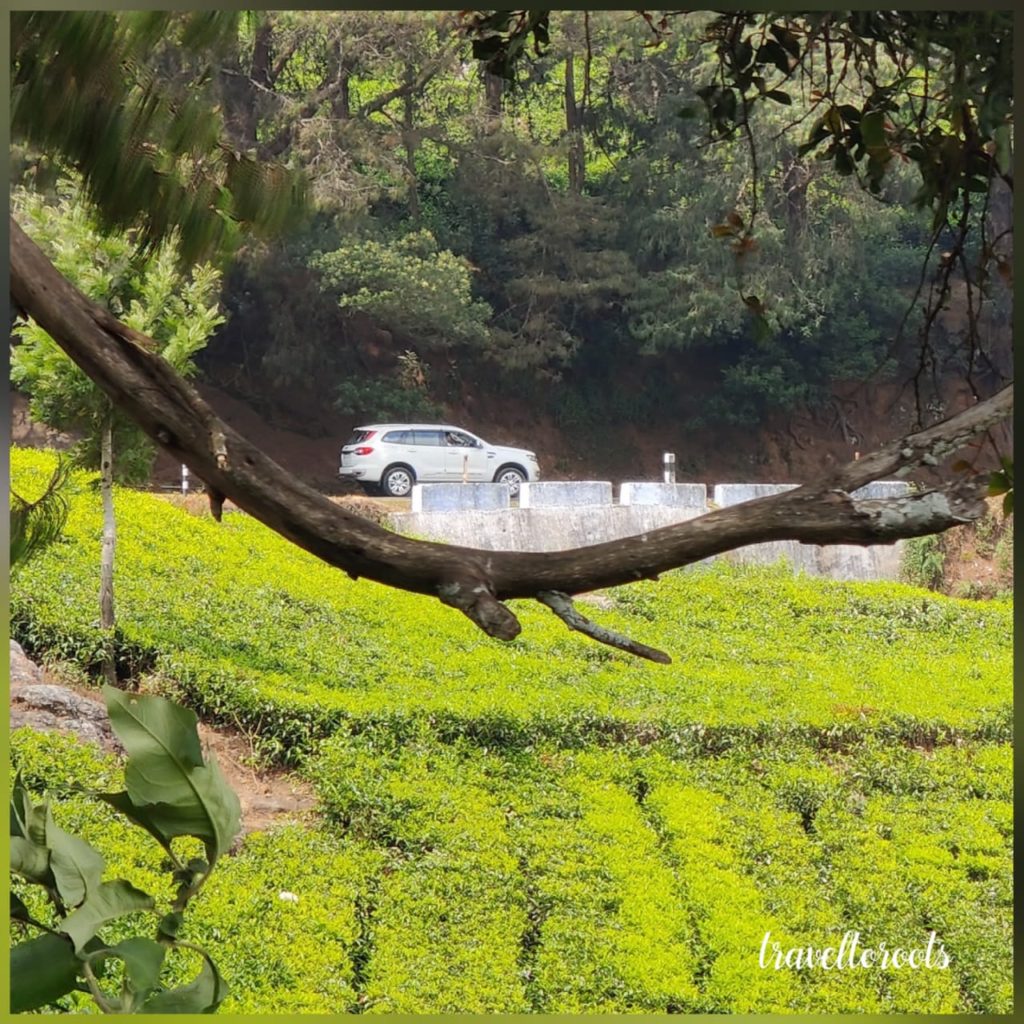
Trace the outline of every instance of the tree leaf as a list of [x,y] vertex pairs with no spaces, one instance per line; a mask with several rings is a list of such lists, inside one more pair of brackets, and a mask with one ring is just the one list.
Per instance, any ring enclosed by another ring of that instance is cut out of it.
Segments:
[[884,128],[884,116],[883,111],[877,111],[864,112],[860,122],[860,132],[865,145],[869,148],[884,147],[886,143]]
[[87,842],[66,832],[55,825],[48,804],[47,807],[46,835],[50,853],[49,864],[59,893],[66,904],[71,907],[77,906],[100,885],[105,865],[103,857]]
[[776,89],[765,92],[764,94],[766,98],[774,100],[776,102],[787,106],[792,104],[792,99],[789,94],[782,90]]
[[1011,488],[1011,483],[1006,473],[1002,471],[997,471],[990,474],[987,491],[989,496],[996,496],[1007,492]]
[[758,48],[756,60],[759,64],[772,63],[783,73],[788,73],[790,69],[790,58],[785,49],[776,40],[770,40]]
[[50,853],[46,848],[38,845],[23,837],[16,836],[10,839],[10,869],[31,882],[49,886],[55,882],[50,870]]
[[174,939],[177,935],[183,923],[184,918],[182,912],[172,912],[165,915],[158,924],[158,932],[162,935],[170,939]]
[[837,146],[834,158],[836,170],[841,176],[848,176],[852,174],[854,170],[854,165],[851,156],[843,146]]
[[80,951],[105,923],[136,911],[154,909],[155,903],[154,898],[122,879],[102,883],[87,899],[60,924],[59,929],[71,938],[76,951]]
[[798,59],[800,55],[800,45],[798,39],[787,27],[775,24],[770,27],[770,32],[781,45],[793,58]]
[[[135,759],[135,786],[127,785],[132,799],[138,803],[174,802],[184,788],[182,780],[189,770],[204,765],[196,726],[197,718],[194,712],[155,695],[130,694],[108,685],[102,688],[112,727],[129,755],[129,769]],[[179,772],[171,777],[165,777],[164,760],[179,767]],[[144,769],[151,766],[160,768],[151,778]]]
[[47,933],[14,946],[10,953],[10,1009],[12,1013],[22,1013],[43,1007],[75,988],[81,963],[70,942],[59,936]]
[[19,775],[15,780],[12,788],[10,800],[10,836],[24,837],[26,833],[26,821],[25,802],[27,798],[27,792]]
[[166,847],[174,836],[191,835],[203,840],[210,863],[227,850],[240,828],[241,811],[238,797],[227,783],[215,761],[204,765],[198,737],[195,713],[162,698],[149,695],[131,695],[105,685],[104,692],[113,726],[129,754],[126,770],[126,793],[103,796],[109,803],[148,830]]
[[197,978],[188,985],[155,994],[138,1011],[144,1013],[213,1013],[229,994],[229,989],[210,958],[203,952],[204,964]]
[[[97,795],[132,821],[147,830],[170,853],[172,839],[182,836],[195,836],[203,842],[211,863],[226,850],[237,833],[240,813],[229,806],[221,806],[217,797],[229,794],[237,800],[220,773],[219,767],[212,763],[203,771],[197,782],[203,791],[210,790],[208,797],[186,806],[161,803],[139,806],[133,803],[126,792]],[[218,828],[215,819],[226,822],[224,828]],[[211,780],[211,772],[219,781],[219,786]]]
[[126,974],[136,998],[133,1009],[137,1009],[159,983],[159,977],[168,947],[148,938],[142,937],[131,937],[111,947],[105,948],[90,957],[90,961],[114,957],[123,961]]

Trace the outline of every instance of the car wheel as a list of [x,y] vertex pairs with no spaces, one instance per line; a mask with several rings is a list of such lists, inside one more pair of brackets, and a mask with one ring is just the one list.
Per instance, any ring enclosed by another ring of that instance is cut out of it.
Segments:
[[518,495],[521,484],[525,482],[527,478],[525,473],[519,468],[512,466],[504,466],[498,470],[494,478],[494,482],[506,484],[509,488],[511,495]]
[[381,478],[381,488],[385,495],[391,497],[405,497],[409,495],[415,482],[415,476],[410,468],[403,466],[396,466],[388,469]]

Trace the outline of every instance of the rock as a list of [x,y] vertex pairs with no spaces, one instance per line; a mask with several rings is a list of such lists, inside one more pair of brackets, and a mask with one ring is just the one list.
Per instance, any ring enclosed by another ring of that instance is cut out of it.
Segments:
[[30,727],[38,731],[59,731],[72,733],[81,740],[111,749],[116,742],[109,730],[96,723],[87,721],[75,722],[43,710],[32,708],[12,707],[10,711],[10,726],[11,730],[23,727]]
[[13,638],[10,642],[10,686],[12,691],[20,687],[41,682],[42,678],[42,670],[28,658],[20,645]]
[[40,731],[62,731],[74,734],[81,740],[99,745],[109,750],[122,751],[121,746],[112,732],[105,707],[100,703],[68,688],[45,681],[46,677],[42,670],[28,659],[20,645],[12,640],[10,646],[11,699],[10,716],[10,728],[14,729],[27,726]]
[[60,717],[72,717],[107,724],[107,713],[105,707],[64,687],[52,684],[40,683],[19,688],[12,696],[13,701],[34,709],[50,712]]

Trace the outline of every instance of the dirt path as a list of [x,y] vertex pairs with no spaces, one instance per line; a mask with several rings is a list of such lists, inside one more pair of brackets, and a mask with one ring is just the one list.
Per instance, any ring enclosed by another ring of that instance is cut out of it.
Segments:
[[[16,643],[12,641],[10,659],[11,675],[11,729],[27,725],[40,730],[56,730],[75,734],[85,741],[96,743],[109,752],[119,752],[119,746],[110,731],[104,704],[96,690],[77,682],[58,670],[36,665],[27,658]],[[213,755],[241,802],[243,833],[262,830],[287,821],[304,820],[314,816],[317,801],[311,786],[296,773],[278,769],[261,771],[254,767],[251,745],[238,731],[214,728],[200,721],[198,731],[204,751]]]

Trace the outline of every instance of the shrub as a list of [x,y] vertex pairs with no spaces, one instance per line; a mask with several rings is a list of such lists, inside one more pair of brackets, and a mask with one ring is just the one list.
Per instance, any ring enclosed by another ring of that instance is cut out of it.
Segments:
[[930,535],[910,539],[904,542],[901,576],[903,580],[915,586],[928,589],[935,589],[941,581],[945,565],[945,555],[942,545],[941,537],[937,535]]

